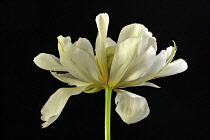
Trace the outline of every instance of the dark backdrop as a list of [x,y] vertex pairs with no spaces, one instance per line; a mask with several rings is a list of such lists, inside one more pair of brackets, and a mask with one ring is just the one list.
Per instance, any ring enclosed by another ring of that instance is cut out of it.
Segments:
[[110,2],[106,1],[73,1],[69,0],[68,2],[56,1],[47,2],[43,1],[10,1],[2,0],[0,6],[1,10],[0,15],[1,20],[0,24],[2,36],[1,39],[1,73],[2,77],[1,92],[1,139],[15,139],[19,138],[24,139],[46,139],[97,140],[104,139],[103,125],[104,123],[104,91],[93,94],[81,94],[70,98],[61,115],[58,120],[49,127],[45,129],[41,129],[40,110],[51,94],[61,87],[67,87],[67,85],[55,79],[50,73],[39,68],[33,63],[33,58],[40,53],[43,52],[54,54],[58,57],[57,44],[57,36],[61,35],[65,36],[70,35],[74,42],[80,37],[88,38],[93,45],[97,34],[95,18],[99,13],[106,12],[110,15],[110,22],[108,36],[116,40],[122,27],[131,23],[142,23],[150,30],[157,39],[159,51],[173,44],[171,40],[175,40],[178,46],[178,50],[175,59],[182,58],[187,61],[189,68],[186,72],[178,75],[160,79],[151,81],[162,87],[161,89],[156,89],[148,87],[142,87],[128,88],[127,90],[145,97],[150,105],[151,112],[147,118],[138,123],[130,125],[125,124],[114,110],[115,109],[114,98],[116,94],[113,94],[112,109],[112,127],[111,131],[113,140],[148,140],[153,139],[168,140],[187,139],[204,140],[209,139],[208,131],[209,121],[209,101],[208,97],[209,91],[209,30],[209,18],[207,1],[188,1],[184,0],[176,1],[162,0],[114,1]]

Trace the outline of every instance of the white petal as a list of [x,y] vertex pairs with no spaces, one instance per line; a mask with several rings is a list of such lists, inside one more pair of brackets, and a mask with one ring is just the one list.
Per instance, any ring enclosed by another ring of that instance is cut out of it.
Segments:
[[95,47],[96,55],[96,60],[97,58],[99,68],[104,79],[103,79],[105,83],[108,79],[108,70],[107,66],[106,51],[105,46],[106,48],[107,29],[108,31],[109,18],[108,14],[104,13],[105,14],[99,14],[96,18],[96,22],[98,30],[98,34],[96,40],[96,49]]
[[134,61],[137,56],[138,50],[138,44],[140,40],[138,39],[140,38],[132,38],[128,39],[123,42],[118,46],[116,48],[114,56],[111,67],[109,81],[109,86],[112,87],[116,85],[121,79],[125,73],[129,68],[130,66]]
[[167,68],[165,68],[158,74],[153,78],[155,78],[164,77],[177,74],[185,71],[188,67],[187,63],[182,59],[177,59],[179,60],[176,60],[170,63],[165,67]]
[[91,84],[92,83],[88,83],[80,80],[71,75],[72,74],[67,73],[63,74],[59,74],[55,72],[51,72],[52,75],[59,80],[65,83],[68,83],[70,85],[74,85],[78,87],[83,86],[87,86]]
[[128,124],[136,123],[137,122],[143,119],[148,116],[149,112],[149,108],[146,99],[143,97],[132,93],[124,90],[119,90],[115,99],[115,103],[117,104],[116,111],[120,116],[123,121]]
[[[66,38],[64,37],[60,37],[59,35],[58,40],[58,45],[60,56],[60,60],[63,66],[69,73],[78,79],[82,81],[89,82],[97,83],[99,81],[98,78],[98,74],[100,73],[97,66],[95,59],[91,53],[90,44],[84,39],[79,39],[77,43],[76,44],[72,44],[70,41],[62,44],[62,42],[65,42]],[[86,43],[87,47],[88,48],[83,48],[86,46],[84,46]],[[77,46],[80,45],[82,46]]]
[[120,31],[119,37],[117,43],[119,44],[129,38],[140,37],[144,29],[144,26],[140,24],[131,24],[129,25],[128,25],[122,28],[121,33]]
[[172,60],[174,56],[176,51],[176,47],[173,47],[172,46],[168,47],[166,50],[162,50],[156,57],[153,63],[148,71],[149,72],[147,72],[142,76],[147,79],[149,79],[147,78],[151,79],[164,69],[167,65]]
[[[107,35],[108,28],[109,22],[109,15],[106,13],[101,13],[103,14],[99,14],[96,18],[97,27],[99,32],[98,33],[100,34],[101,38],[106,39]],[[104,41],[106,41],[105,39]]]
[[131,65],[129,69],[125,74],[122,79],[122,83],[121,83],[122,85],[120,86],[124,86],[123,83],[131,81],[138,79],[141,75],[148,71],[151,66],[153,63],[155,58],[156,52],[152,46],[141,56],[140,54],[140,56],[136,58],[135,62]]
[[155,50],[156,51],[157,51],[156,40],[156,38],[154,37],[152,37],[152,33],[148,31],[148,30],[144,25],[138,24],[131,24],[126,26],[121,30],[118,40],[117,44],[118,43],[119,44],[129,38],[135,38],[133,37],[137,38],[135,37],[141,38],[141,54],[142,54],[147,51],[147,48],[148,50],[151,45]]
[[166,64],[167,52],[164,50],[162,50],[156,57],[152,65],[146,75],[152,75],[158,73],[158,71],[160,71]]
[[60,60],[56,57],[53,55],[44,53],[40,53],[39,55],[34,58],[34,60],[33,60],[36,65],[41,68],[46,70],[57,71],[66,71],[60,63]]
[[[92,72],[94,79],[97,79],[98,81],[98,76],[101,77],[102,77],[100,72],[96,63],[94,54],[92,45],[91,44],[86,38],[79,38],[79,39],[76,44],[76,47],[81,48],[79,49],[83,50],[89,54],[93,61],[93,64],[89,66],[92,67],[94,70]],[[89,59],[88,62],[90,63]]]
[[79,38],[79,39],[75,44],[77,47],[83,50],[88,53],[91,57],[94,57],[93,47],[92,46],[90,42],[88,42],[90,41],[85,38]]
[[[167,64],[173,57],[174,51],[172,51],[169,49],[165,49],[167,50],[162,50],[155,58],[152,65],[151,66],[148,71],[143,74],[140,78],[136,80],[123,83],[121,86],[126,87],[140,85],[147,81],[152,79],[160,72],[162,71]],[[169,57],[168,53],[169,55],[168,51],[172,52],[171,53],[171,54]],[[172,49],[174,50],[176,48]],[[170,48],[172,47],[167,47]]]
[[41,110],[41,115],[42,113],[41,120],[46,121],[46,122],[42,124],[43,129],[51,124],[58,118],[62,111],[66,103],[70,96],[79,94],[86,88],[84,87],[76,87],[74,88],[62,88],[58,89],[53,95],[52,94],[46,103]]
[[156,38],[154,37],[152,37],[152,33],[148,31],[149,30],[145,27],[141,36],[142,41],[141,48],[141,55],[144,53],[152,46],[155,51],[157,51],[157,47]]
[[61,35],[60,35],[56,38],[58,39],[58,43],[62,45],[63,49],[66,49],[66,47],[70,47],[70,46],[72,43],[71,44],[71,40],[70,36],[64,37]]

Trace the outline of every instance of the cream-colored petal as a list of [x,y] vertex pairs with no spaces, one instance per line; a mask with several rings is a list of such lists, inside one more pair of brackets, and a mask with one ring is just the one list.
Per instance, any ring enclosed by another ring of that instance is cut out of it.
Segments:
[[108,71],[107,64],[106,51],[105,46],[106,48],[106,41],[108,28],[109,22],[109,18],[108,14],[104,13],[103,14],[99,14],[96,18],[96,22],[98,30],[98,34],[96,40],[96,49],[95,47],[96,55],[96,60],[97,58],[99,68],[103,77],[102,81],[107,82],[108,78]]
[[[85,43],[87,46],[90,45],[85,39],[79,39],[79,40],[76,44],[72,44],[69,39],[69,41],[67,42],[65,37],[59,36],[58,39],[58,45],[60,56],[60,60],[63,66],[68,72],[76,78],[82,81],[95,83],[99,83],[98,74],[100,73],[97,66],[95,59],[91,54],[90,46],[86,48],[84,48],[85,46],[84,47]],[[64,42],[66,43],[61,43]],[[80,45],[82,46],[77,46]]]
[[136,123],[136,122],[140,121],[146,117],[147,117],[150,111],[146,100],[144,97],[140,96],[124,90],[118,90],[118,91],[117,95],[115,99],[115,103],[117,104],[116,111],[124,122],[128,124]]
[[113,87],[118,84],[118,83],[121,79],[132,64],[137,56],[139,49],[138,51],[139,38],[132,38],[128,39],[123,42],[118,46],[116,48],[114,56],[112,63],[110,72],[109,83],[108,83],[110,87]]
[[41,110],[41,115],[42,113],[41,120],[45,121],[42,125],[43,129],[51,124],[58,118],[62,111],[66,103],[70,96],[75,95],[77,95],[81,93],[86,87],[76,87],[74,88],[61,88],[57,90],[54,94],[52,94],[46,103]]
[[59,80],[70,85],[74,85],[78,87],[82,86],[86,86],[91,85],[91,83],[85,82],[78,79],[73,76],[69,73],[61,74],[59,74],[55,72],[51,72],[52,75]]
[[131,24],[129,25],[128,25],[122,28],[122,29],[119,35],[117,43],[119,44],[127,39],[132,38],[139,37],[141,36],[143,32],[145,27],[143,25],[139,24]]
[[185,71],[188,67],[187,63],[183,59],[180,59],[176,60],[170,63],[165,67],[167,68],[165,68],[159,73],[154,77],[154,79],[157,78],[164,77],[177,74]]
[[33,60],[36,65],[41,68],[46,70],[57,71],[66,71],[65,67],[64,69],[63,66],[61,64],[59,59],[53,55],[44,53],[40,53],[39,55],[34,58],[34,60]]

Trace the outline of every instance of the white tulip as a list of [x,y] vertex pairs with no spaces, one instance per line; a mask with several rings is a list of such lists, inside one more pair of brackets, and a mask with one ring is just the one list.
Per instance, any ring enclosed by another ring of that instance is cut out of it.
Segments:
[[[124,27],[119,34],[117,43],[107,36],[109,20],[108,14],[104,13],[98,15],[96,18],[96,22],[98,30],[98,34],[96,39],[95,50],[96,55],[94,55],[93,47],[87,39],[83,38],[79,38],[79,40],[74,43],[71,42],[71,38],[69,37],[58,36],[58,46],[60,57],[60,59],[50,54],[42,53],[35,57],[34,61],[37,66],[43,69],[51,71],[52,75],[59,80],[68,84],[76,86],[76,87],[58,89],[49,99],[41,110],[42,115],[41,119],[46,122],[42,124],[43,128],[47,127],[57,119],[61,113],[69,97],[73,95],[77,95],[83,92],[92,93],[108,88],[117,92],[116,100],[116,111],[124,122],[129,123],[127,124],[135,123],[145,118],[149,113],[149,107],[145,98],[130,92],[119,89],[134,86],[149,86],[159,88],[158,86],[148,81],[152,79],[168,76],[180,73],[187,69],[187,64],[182,58],[171,62],[176,52],[176,45],[168,47],[166,50],[162,50],[159,54],[156,54],[157,48],[156,38],[152,36],[152,34],[143,24],[131,24]],[[59,75],[59,71],[66,72]]]

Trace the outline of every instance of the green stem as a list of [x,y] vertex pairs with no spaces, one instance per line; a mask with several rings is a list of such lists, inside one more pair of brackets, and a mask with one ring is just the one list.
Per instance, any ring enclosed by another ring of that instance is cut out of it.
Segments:
[[112,88],[107,88],[109,87],[105,88],[105,140],[111,140],[110,135],[110,122],[111,118],[110,120],[111,116],[111,100],[112,92]]

